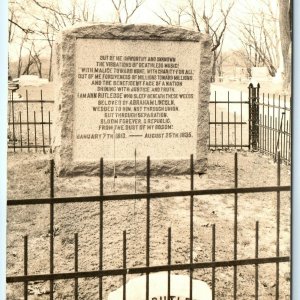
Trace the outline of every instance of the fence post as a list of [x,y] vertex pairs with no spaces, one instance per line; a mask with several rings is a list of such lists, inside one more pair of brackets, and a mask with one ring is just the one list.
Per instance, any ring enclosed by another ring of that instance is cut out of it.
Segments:
[[253,151],[257,151],[259,147],[259,94],[260,86],[259,82],[255,88],[252,83],[248,86],[249,92],[249,148]]

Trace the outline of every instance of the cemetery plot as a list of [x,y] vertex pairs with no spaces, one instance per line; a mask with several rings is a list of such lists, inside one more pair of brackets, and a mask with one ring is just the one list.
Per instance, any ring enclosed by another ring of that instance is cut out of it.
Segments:
[[[74,250],[76,238],[73,234],[78,233],[78,271],[97,271],[99,266],[99,202],[90,203],[72,203],[54,204],[54,250],[55,272],[74,272]],[[146,200],[133,200],[105,201],[103,207],[103,269],[123,268],[123,230],[127,232],[127,268],[145,267],[146,239]],[[49,205],[8,206],[8,276],[22,274],[24,265],[23,258],[23,236],[28,234],[28,274],[49,273]],[[221,195],[203,195],[194,197],[194,231],[193,258],[195,263],[210,262],[212,258],[212,234],[215,229],[215,261],[232,261],[234,252],[234,196]],[[171,260],[172,264],[181,264],[188,263],[190,258],[190,233],[189,229],[190,197],[152,199],[150,203],[150,265],[167,265],[168,251],[168,228],[172,228],[172,253]],[[239,194],[238,207],[237,258],[242,260],[255,257],[256,221],[259,221],[259,229],[258,258],[275,257],[277,249],[276,230],[276,192]],[[47,158],[39,156],[30,157],[23,152],[9,157],[9,199],[40,198],[49,196],[49,163]],[[243,152],[239,153],[238,173],[238,187],[273,186],[277,184],[276,163],[254,153]],[[209,172],[199,177],[195,176],[194,189],[231,188],[234,184],[233,157],[231,153],[215,153],[209,154]],[[55,178],[55,197],[99,195],[99,178],[82,176],[70,178]],[[134,177],[104,177],[104,195],[114,194],[142,193],[147,190],[147,178],[138,176],[135,181]],[[288,257],[290,249],[290,192],[281,192],[280,229],[280,257]],[[261,264],[258,268],[259,298],[276,297],[276,264]],[[255,265],[237,267],[237,298],[248,299],[255,293]],[[150,182],[151,192],[190,190],[190,176],[153,177]],[[217,298],[232,298],[234,284],[233,267],[215,268],[215,292]],[[99,280],[95,278],[78,279],[79,297],[98,299]],[[74,280],[56,280],[54,286],[55,296],[74,299]],[[281,262],[279,270],[280,285],[279,292],[280,298],[289,295],[289,262]],[[110,276],[103,279],[103,294],[105,300],[110,290],[115,290],[122,285],[122,276]],[[29,282],[30,293],[40,293],[41,299],[49,297],[49,281],[44,281]],[[205,281],[212,288],[212,268],[194,270],[194,278]],[[16,284],[8,284],[9,299],[23,295],[23,285]],[[288,166],[281,165],[281,186],[290,184]],[[127,280],[135,276],[128,274]],[[189,274],[187,270],[178,273]],[[39,185],[33,184],[39,179]]]

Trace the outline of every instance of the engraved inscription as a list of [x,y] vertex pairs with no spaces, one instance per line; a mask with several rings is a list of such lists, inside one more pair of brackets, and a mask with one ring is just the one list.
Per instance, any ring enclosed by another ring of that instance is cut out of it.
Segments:
[[[156,159],[188,158],[189,153],[195,153],[196,147],[197,111],[199,80],[199,44],[190,42],[148,41],[130,41],[78,39],[76,43],[76,82],[74,120],[74,160],[99,159],[102,155],[109,158],[128,159],[132,158],[134,152],[143,153],[143,160],[147,154]],[[89,155],[83,153],[85,148]]]

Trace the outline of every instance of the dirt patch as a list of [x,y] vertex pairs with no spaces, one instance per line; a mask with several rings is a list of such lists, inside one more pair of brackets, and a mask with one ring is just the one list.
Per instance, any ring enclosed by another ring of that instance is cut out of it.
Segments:
[[[99,203],[55,204],[55,272],[72,272],[74,268],[74,234],[79,233],[79,271],[97,270],[99,263]],[[44,205],[8,207],[7,262],[7,275],[23,275],[23,236],[28,235],[29,247],[28,270],[29,274],[49,273],[49,205]],[[103,247],[104,269],[122,268],[122,234],[126,229],[127,237],[127,267],[145,266],[146,200],[104,202],[104,242]],[[233,260],[234,195],[229,195],[194,196],[194,262],[209,262],[212,258],[212,224],[216,225],[216,260]],[[172,227],[172,263],[189,263],[189,221],[190,201],[189,197],[176,198],[151,200],[150,259],[150,265],[161,265],[167,263],[167,228]],[[273,193],[258,193],[239,195],[238,206],[238,259],[255,258],[255,224],[259,220],[259,257],[272,257],[276,255],[276,204],[277,194]],[[8,155],[8,199],[42,198],[49,197],[49,155],[18,153]],[[277,184],[277,167],[271,158],[256,153],[238,152],[238,187],[273,186]],[[229,188],[234,186],[234,154],[227,152],[211,152],[209,156],[208,172],[203,175],[195,175],[195,189]],[[99,195],[99,177],[81,177],[55,178],[55,197]],[[146,177],[119,177],[115,178],[107,177],[104,181],[104,194],[120,194],[146,191]],[[290,252],[290,192],[281,192],[280,230],[280,256],[288,256]],[[151,191],[171,191],[190,190],[190,176],[160,176],[151,178]],[[238,299],[254,299],[255,270],[254,266],[238,266]],[[273,299],[275,294],[275,264],[259,265],[259,294],[261,299]],[[216,273],[216,299],[231,299],[233,292],[233,268],[217,268]],[[98,299],[98,279],[81,279],[79,283],[79,299]],[[55,299],[74,299],[74,282],[65,280],[55,282]],[[289,263],[280,263],[280,299],[289,299]],[[49,282],[34,282],[29,285],[30,299],[48,299]],[[120,277],[109,277],[104,279],[104,298],[123,283]],[[23,288],[21,284],[9,284],[7,299],[22,299]],[[211,268],[194,271],[194,277],[205,281],[211,285]],[[281,165],[281,185],[290,185],[290,166]]]

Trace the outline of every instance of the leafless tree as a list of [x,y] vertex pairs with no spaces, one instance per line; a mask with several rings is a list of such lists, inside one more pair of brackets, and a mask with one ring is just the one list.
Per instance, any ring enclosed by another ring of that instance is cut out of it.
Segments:
[[[221,62],[219,59],[222,49],[225,34],[228,24],[228,18],[231,10],[235,2],[233,1],[229,2],[226,7],[223,6],[223,2],[221,0],[217,0],[209,1],[209,6],[207,6],[207,2],[205,0],[202,8],[197,7],[194,0],[188,0],[189,7],[188,14],[190,15],[194,28],[199,31],[203,31],[208,34],[212,36],[212,47],[211,49],[213,53],[212,66],[212,76],[211,81],[214,82],[215,80],[217,65],[218,61]],[[222,67],[218,67],[219,69]]]
[[112,3],[115,11],[116,16],[116,20],[118,23],[122,23],[126,24],[130,21],[129,20],[136,12],[145,1],[146,0],[135,0],[134,4],[131,6],[129,5],[129,1],[127,0],[111,0]]
[[21,40],[19,44],[18,55],[17,73],[17,77],[20,77],[22,70],[23,65],[22,61],[23,49],[24,44],[26,40],[27,34],[25,34]]
[[8,23],[9,21],[8,28],[8,42],[11,42],[13,39],[15,31],[15,28],[17,28],[27,34],[29,33],[33,33],[33,30],[25,26],[22,26],[16,14],[16,7],[15,5],[11,5],[10,7],[9,5],[9,14]]
[[239,19],[238,22],[239,28],[238,35],[242,45],[243,45],[243,54],[248,68],[254,67],[267,66],[270,76],[275,76],[276,73],[279,66],[279,41],[280,43],[278,32],[278,19],[276,14],[272,8],[271,0],[261,0],[260,8],[256,10],[249,6],[248,9],[251,13],[249,18],[245,19]]
[[284,65],[284,71],[283,75],[284,83],[284,89],[286,90],[290,89],[291,77],[291,46],[292,28],[291,23],[292,19],[291,15],[292,11],[291,9],[290,0],[278,0],[279,6],[279,21],[280,33],[281,47]]
[[41,57],[42,51],[46,48],[37,47],[35,41],[31,41],[31,43],[30,47],[27,48],[28,52],[28,61],[27,66],[24,71],[23,74],[30,74],[30,68],[33,67],[31,68],[35,67],[34,69],[38,74],[39,77],[42,78],[42,62]]
[[168,25],[176,26],[180,26],[185,24],[187,20],[186,19],[187,15],[186,10],[187,10],[187,6],[186,4],[184,5],[176,5],[176,6],[169,9],[164,8],[166,7],[161,6],[162,12],[160,13],[154,11],[154,14],[164,23]]
[[[22,57],[25,44],[26,46],[26,42],[28,39],[28,35],[32,33],[33,32],[30,28],[30,27],[23,25],[21,21],[22,17],[21,16],[21,10],[18,1],[9,1],[9,5],[8,9],[9,13],[8,22],[8,43],[10,44],[14,42],[16,39],[18,42],[18,47],[17,72],[17,76],[19,77],[22,71],[23,64],[22,61]],[[8,74],[11,75],[10,72],[10,56],[8,53],[8,58],[9,62],[8,67]]]
[[205,2],[190,0],[184,0],[186,1],[179,6],[178,5],[174,15],[171,11],[164,8],[162,14],[154,13],[165,23],[171,25],[182,25],[183,18],[185,24],[190,24],[191,27],[200,32],[204,32],[208,34],[212,37],[212,47],[211,49],[213,53],[212,66],[212,76],[211,81],[215,81],[216,71],[221,72],[222,66],[216,66],[224,61],[220,58],[225,34],[228,24],[228,20],[230,12],[234,4],[234,0],[229,2],[225,8],[223,5],[223,1],[221,0],[203,1]]
[[[31,35],[29,40],[32,42],[37,40],[41,49],[45,50],[45,45],[49,49],[45,52],[49,58],[48,80],[52,80],[52,70],[53,48],[53,43],[56,35],[59,31],[68,26],[73,25],[78,22],[83,21],[87,22],[96,20],[95,12],[96,8],[96,1],[92,1],[92,5],[86,0],[80,1],[76,0],[72,0],[69,6],[62,6],[61,1],[57,0],[44,1],[40,0],[25,0],[20,2],[20,8],[27,17],[30,17],[31,21]],[[40,63],[39,56],[40,52],[38,49],[37,45],[34,45],[35,54],[32,58],[39,72],[40,68],[39,67]],[[27,48],[31,47],[30,44]]]

